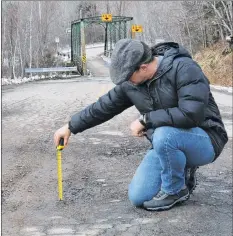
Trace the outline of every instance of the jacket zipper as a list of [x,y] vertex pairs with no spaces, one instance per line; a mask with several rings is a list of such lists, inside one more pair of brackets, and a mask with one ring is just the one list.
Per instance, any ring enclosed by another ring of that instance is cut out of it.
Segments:
[[148,91],[149,97],[152,102],[153,106],[154,109],[155,107],[154,101],[150,93],[150,90],[148,85]]
[[[144,92],[141,92],[143,91],[139,89],[138,86],[135,85],[130,83],[130,85],[134,87],[135,88],[137,88],[135,89],[142,93]],[[149,90],[148,91],[150,100],[151,100],[151,96]],[[146,96],[147,94],[144,93]],[[153,99],[152,98],[152,100],[153,100]]]
[[157,88],[155,88],[156,94],[158,98],[158,100],[162,108],[163,110],[164,108],[160,99],[160,97],[158,93]]
[[[166,71],[165,71],[161,74],[159,75],[149,82],[148,87],[148,92],[152,101],[153,101],[153,107],[155,108],[154,100],[153,99],[150,93],[150,86],[152,82],[158,79],[162,76],[173,67],[171,66],[169,67],[168,67]],[[155,88],[156,93],[160,106],[163,108],[159,95],[157,89]]]
[[161,74],[159,75],[149,82],[148,87],[149,87],[152,82],[156,80],[162,76],[172,68],[172,66],[171,66],[166,69],[168,70],[166,70]]

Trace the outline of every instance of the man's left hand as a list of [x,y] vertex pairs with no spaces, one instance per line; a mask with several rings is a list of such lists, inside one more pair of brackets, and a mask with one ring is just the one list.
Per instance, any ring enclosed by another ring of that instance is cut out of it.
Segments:
[[130,126],[131,131],[133,136],[137,137],[141,137],[144,136],[145,132],[144,133],[145,128],[140,122],[138,119],[134,121],[133,121]]

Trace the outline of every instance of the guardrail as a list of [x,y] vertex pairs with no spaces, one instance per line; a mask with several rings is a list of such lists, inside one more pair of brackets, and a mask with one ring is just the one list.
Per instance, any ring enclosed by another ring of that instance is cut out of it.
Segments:
[[74,71],[78,72],[77,67],[55,67],[53,68],[25,68],[25,73],[36,73],[51,72],[65,72]]

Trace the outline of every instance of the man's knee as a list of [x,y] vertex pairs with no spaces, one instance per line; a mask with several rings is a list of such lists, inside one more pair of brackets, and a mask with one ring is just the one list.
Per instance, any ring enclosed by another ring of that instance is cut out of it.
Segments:
[[160,127],[156,129],[155,130],[153,136],[153,142],[152,140],[154,150],[156,150],[156,152],[163,152],[165,151],[165,147],[167,143],[173,141],[174,135],[171,135],[175,133],[175,128],[167,126],[163,126],[165,127]]
[[138,189],[134,189],[136,188],[129,187],[128,193],[128,197],[130,201],[132,204],[133,205],[137,207],[141,207],[142,206],[144,201],[141,196],[141,191]]

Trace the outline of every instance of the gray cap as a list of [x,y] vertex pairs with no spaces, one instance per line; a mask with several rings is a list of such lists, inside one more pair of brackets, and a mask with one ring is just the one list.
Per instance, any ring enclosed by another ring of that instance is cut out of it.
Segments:
[[[131,39],[120,39],[115,45],[111,58],[110,71],[110,75],[111,79],[114,84],[120,84],[128,80],[135,71],[142,60],[144,56],[144,44],[141,42],[137,40]],[[150,57],[151,59],[151,54]]]

